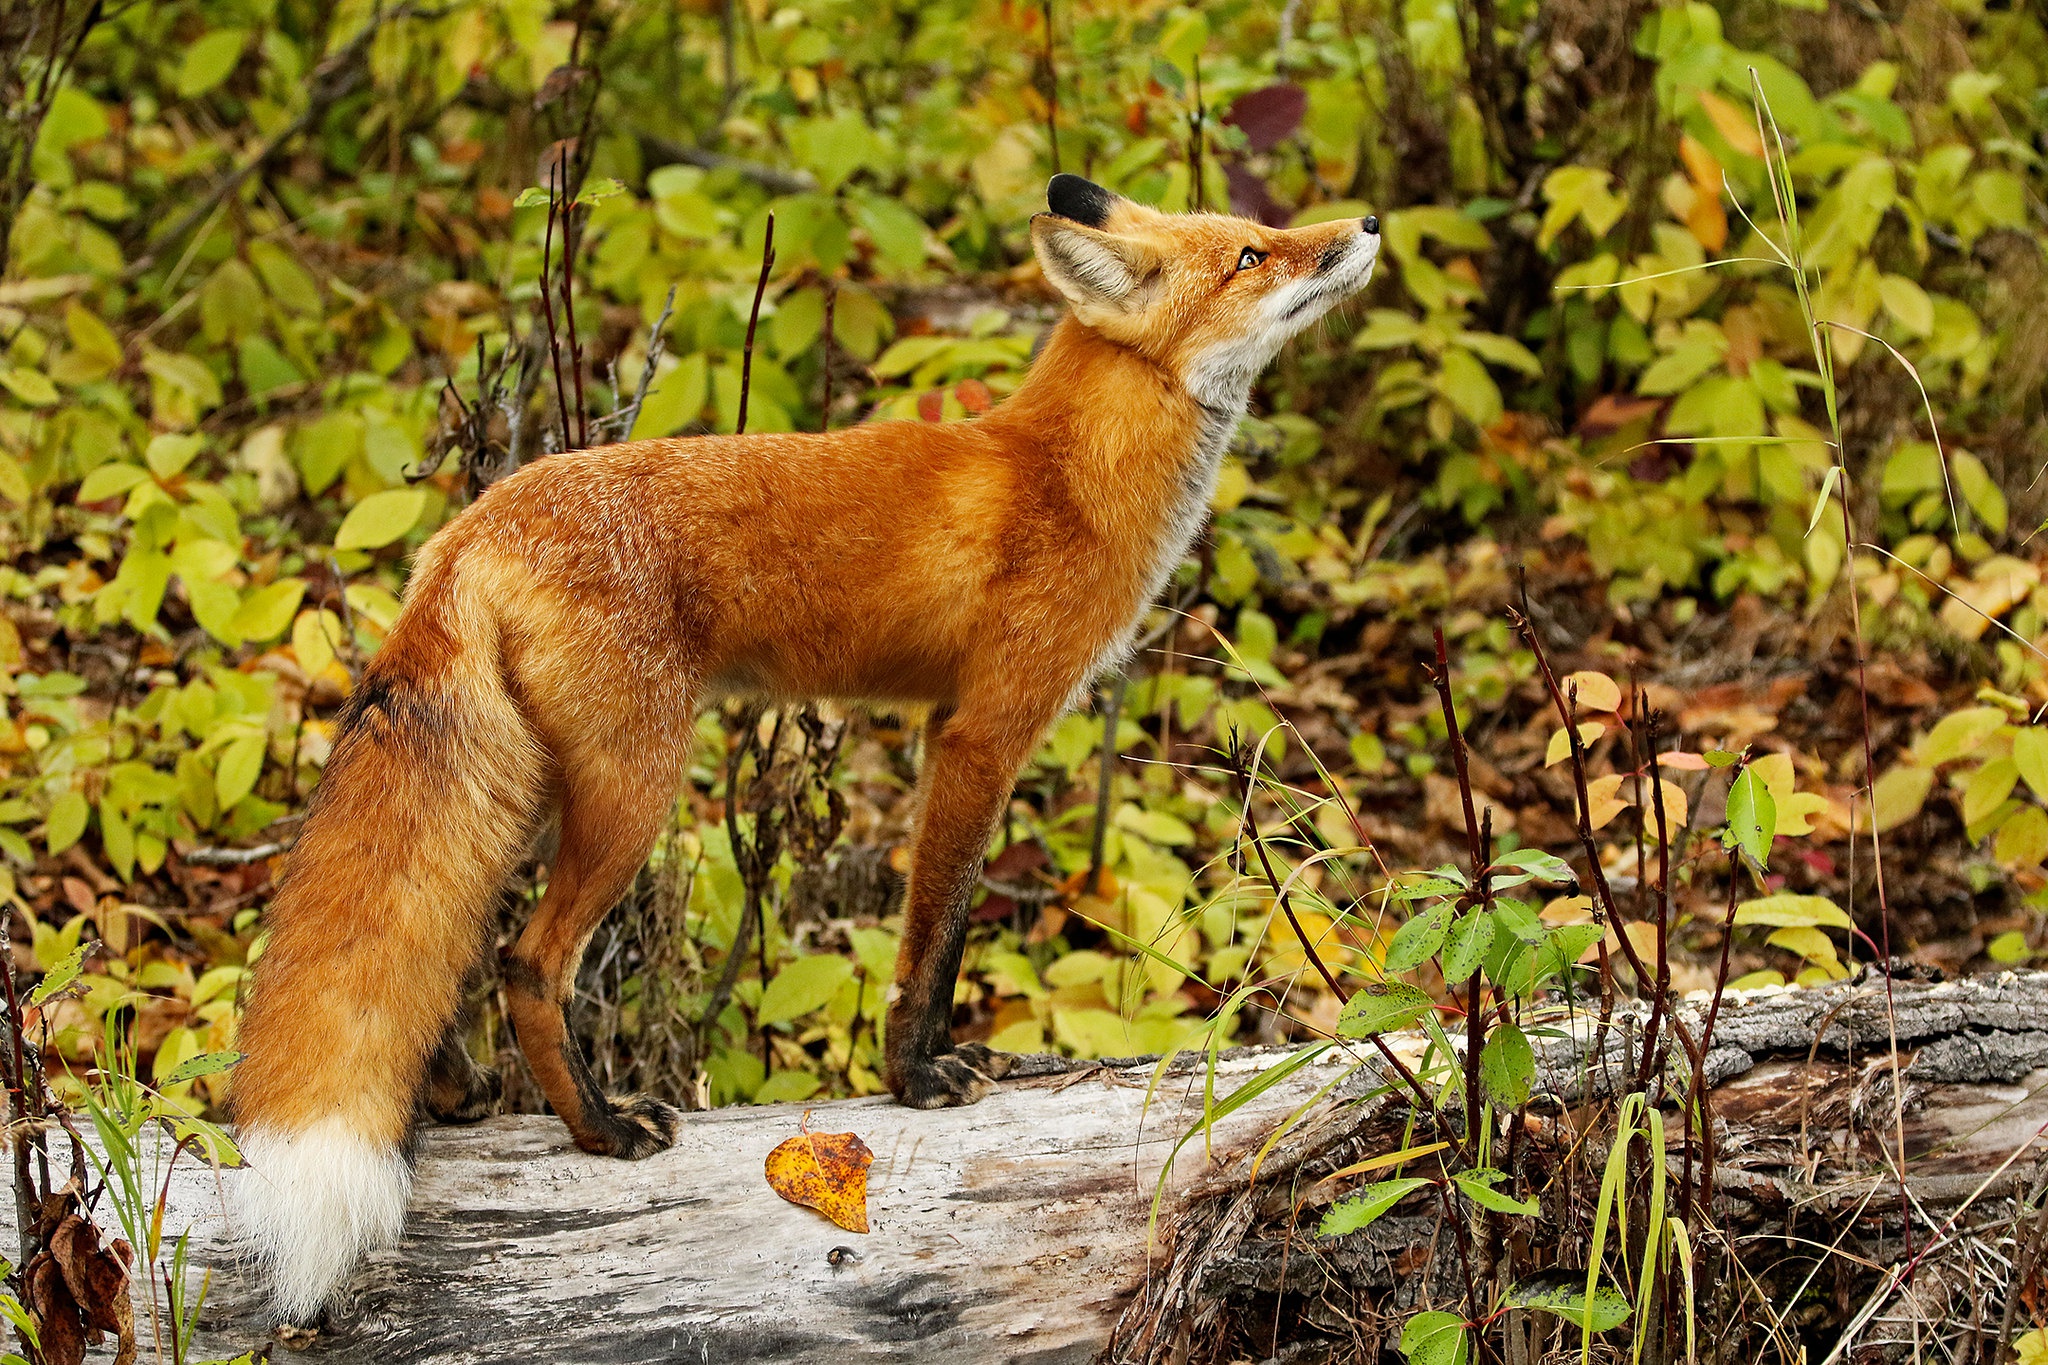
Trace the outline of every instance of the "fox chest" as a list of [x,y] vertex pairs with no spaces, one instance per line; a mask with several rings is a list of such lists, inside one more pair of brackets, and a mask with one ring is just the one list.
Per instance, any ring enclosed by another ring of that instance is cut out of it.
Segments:
[[1242,405],[1233,409],[1206,407],[1197,443],[1181,463],[1161,503],[1159,515],[1150,527],[1139,580],[1129,588],[1114,626],[1077,683],[1077,699],[1097,676],[1125,667],[1136,646],[1147,613],[1187,555],[1205,525],[1222,464],[1242,413]]

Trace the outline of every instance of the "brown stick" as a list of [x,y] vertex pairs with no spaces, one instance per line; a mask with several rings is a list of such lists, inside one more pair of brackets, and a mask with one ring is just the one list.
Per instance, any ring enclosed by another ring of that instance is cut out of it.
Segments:
[[540,277],[540,301],[549,343],[550,363],[556,388],[562,436],[562,450],[571,449],[570,419],[551,298],[551,253],[553,233],[557,210],[557,179],[561,166],[560,152],[550,161],[548,172],[548,211],[544,233],[542,271]]
[[759,313],[770,271],[774,261],[774,215],[771,210],[767,216],[764,238],[763,256],[749,317],[743,353],[742,375],[735,430],[736,434],[744,434],[746,429],[751,379],[751,365]]

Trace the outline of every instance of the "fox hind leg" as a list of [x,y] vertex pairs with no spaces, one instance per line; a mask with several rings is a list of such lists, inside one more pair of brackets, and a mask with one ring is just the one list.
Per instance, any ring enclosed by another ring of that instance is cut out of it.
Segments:
[[462,1021],[458,1020],[445,1037],[430,1064],[423,1102],[429,1114],[437,1121],[446,1124],[467,1124],[487,1117],[494,1110],[502,1092],[501,1078],[497,1069],[477,1063],[464,1046]]
[[629,887],[666,821],[681,778],[681,748],[646,735],[621,734],[600,751],[588,750],[564,760],[560,847],[543,900],[503,967],[511,1016],[523,1052],[538,1084],[580,1148],[595,1153],[639,1160],[672,1146],[680,1127],[680,1110],[647,1096],[607,1096],[582,1055],[564,1016],[585,947],[598,923]]

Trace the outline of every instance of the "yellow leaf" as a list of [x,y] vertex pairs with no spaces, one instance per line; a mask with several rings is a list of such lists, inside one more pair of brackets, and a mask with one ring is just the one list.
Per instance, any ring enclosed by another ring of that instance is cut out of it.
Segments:
[[381,491],[368,496],[351,509],[336,534],[335,545],[336,549],[376,549],[395,541],[412,529],[426,508],[427,492],[424,488],[406,488]]
[[1764,784],[1774,802],[1781,802],[1795,791],[1795,775],[1791,758],[1785,753],[1773,752],[1754,759],[1748,766]]
[[[1561,726],[1553,734],[1548,745],[1545,762],[1546,767],[1555,765],[1569,756],[1571,749],[1569,732]],[[1605,734],[1607,726],[1599,722],[1585,722],[1578,727],[1581,747],[1588,747]]]
[[1812,817],[1828,810],[1830,803],[1826,796],[1816,793],[1798,793],[1794,792],[1777,801],[1777,818],[1775,834],[1793,836],[1809,834],[1815,830]]
[[2048,815],[2039,806],[2027,805],[2010,817],[1999,829],[1994,846],[1995,856],[2001,864],[2014,868],[2039,866],[2048,855]]
[[1946,715],[1915,747],[1914,758],[1920,765],[1935,766],[1969,756],[2008,721],[2007,713],[1997,707],[1972,707]]
[[2014,1345],[2017,1355],[2018,1365],[2048,1365],[2048,1328],[2040,1328],[2027,1332],[2015,1339]]
[[1589,817],[1591,828],[1598,830],[1631,804],[1629,800],[1619,797],[1618,792],[1623,780],[1623,775],[1616,774],[1598,778],[1588,784]]
[[1612,679],[1603,673],[1592,671],[1578,671],[1562,680],[1561,686],[1567,698],[1572,698],[1576,687],[1576,704],[1580,714],[1612,712],[1618,709],[1621,699],[1620,689]]
[[1853,929],[1849,915],[1823,896],[1780,893],[1745,902],[1737,908],[1734,921],[1738,925],[1758,924],[1779,927],[1832,928]]
[[2013,738],[2013,757],[2024,779],[2037,796],[2048,799],[2048,727],[2029,726],[2020,730]]
[[326,622],[333,619],[332,613],[314,609],[300,611],[293,625],[291,643],[295,657],[309,681],[323,674],[335,656],[335,647],[339,642],[339,629],[329,632]]
[[1871,810],[1860,823],[1867,829],[1874,814],[1876,831],[1883,832],[1892,829],[1919,814],[1930,791],[1934,775],[1930,768],[1902,764],[1885,773],[1874,785],[1871,798]]
[[765,1174],[770,1187],[786,1201],[814,1208],[844,1230],[862,1233],[870,1231],[866,1211],[867,1174],[874,1154],[855,1133],[817,1134],[802,1132],[778,1145],[766,1158]]
[[1766,939],[1767,945],[1785,948],[1810,962],[1832,964],[1839,962],[1839,956],[1833,943],[1824,932],[1816,928],[1805,926],[1789,926],[1776,929]]
[[[1689,809],[1688,799],[1684,790],[1672,781],[1659,778],[1658,783],[1664,809],[1664,827],[1668,835],[1677,836],[1686,825]],[[1657,820],[1654,804],[1646,814],[1653,833]]]
[[1765,149],[1754,118],[1736,104],[1710,91],[1702,89],[1694,92],[1702,108],[1715,128],[1734,150],[1748,156],[1762,158]]

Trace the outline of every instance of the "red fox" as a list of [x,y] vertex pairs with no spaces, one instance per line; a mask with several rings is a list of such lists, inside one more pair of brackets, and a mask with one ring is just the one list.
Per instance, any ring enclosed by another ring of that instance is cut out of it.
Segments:
[[1071,306],[1014,396],[970,424],[872,423],[837,432],[641,441],[549,456],[500,481],[420,549],[402,613],[347,704],[309,819],[289,857],[241,1029],[233,1107],[245,1160],[238,1220],[281,1320],[313,1321],[364,1250],[396,1241],[411,1190],[410,1136],[418,1119],[473,1120],[496,1101],[497,1076],[471,1062],[454,1034],[462,982],[484,953],[496,898],[553,812],[560,842],[541,902],[503,967],[516,1034],[537,1082],[581,1149],[638,1160],[674,1142],[680,1113],[654,1098],[603,1094],[566,1027],[564,1012],[587,940],[646,859],[679,794],[698,705],[729,693],[930,705],[904,932],[886,1022],[887,1083],[903,1103],[925,1108],[974,1103],[1008,1069],[1007,1057],[950,1039],[953,994],[975,878],[1017,773],[1051,724],[1128,651],[1141,618],[1201,528],[1222,457],[1257,377],[1283,344],[1368,280],[1380,247],[1375,217],[1280,230],[1229,216],[1154,212],[1074,175],[1054,176],[1030,237],[1044,275]]

